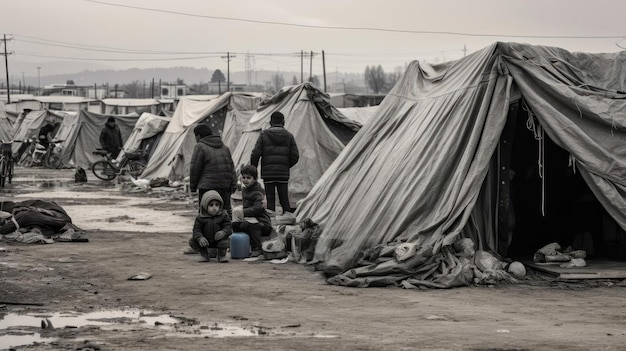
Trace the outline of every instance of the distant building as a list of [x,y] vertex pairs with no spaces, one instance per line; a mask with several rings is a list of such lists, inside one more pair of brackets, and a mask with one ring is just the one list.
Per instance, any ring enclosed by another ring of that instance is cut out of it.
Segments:
[[171,84],[165,83],[160,86],[161,90],[160,99],[175,99],[179,97],[187,95],[188,87],[184,84]]
[[74,84],[73,80],[69,80],[64,84],[52,84],[44,86],[42,90],[42,96],[65,96],[84,97],[88,97],[90,88],[92,86],[82,86]]

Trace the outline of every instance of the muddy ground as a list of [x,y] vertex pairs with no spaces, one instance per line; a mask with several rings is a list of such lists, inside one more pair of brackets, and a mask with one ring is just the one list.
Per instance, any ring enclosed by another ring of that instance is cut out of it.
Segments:
[[[88,349],[115,350],[434,350],[626,350],[626,283],[619,280],[595,280],[563,282],[535,274],[515,285],[475,286],[445,290],[406,290],[399,288],[350,288],[328,285],[322,275],[311,266],[289,263],[247,262],[231,259],[229,263],[201,263],[198,255],[184,255],[196,208],[191,196],[178,189],[147,191],[90,178],[87,184],[73,184],[73,170],[17,169],[18,179],[0,192],[1,200],[21,201],[32,198],[43,198],[55,201],[67,211],[74,223],[88,233],[88,243],[19,244],[5,239],[0,241],[0,349],[31,350],[65,350]],[[64,322],[59,313],[84,315],[104,311],[116,317]],[[133,311],[156,319],[139,321],[137,317],[119,317],[114,311]],[[146,280],[127,280],[138,273],[150,273],[152,277]],[[55,328],[41,328],[47,317]]]

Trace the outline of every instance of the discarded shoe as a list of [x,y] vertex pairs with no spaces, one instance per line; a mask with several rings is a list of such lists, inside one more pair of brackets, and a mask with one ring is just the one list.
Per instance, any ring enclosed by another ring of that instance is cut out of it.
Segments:
[[261,255],[262,253],[263,252],[259,249],[253,249],[251,252],[250,257],[257,257]]

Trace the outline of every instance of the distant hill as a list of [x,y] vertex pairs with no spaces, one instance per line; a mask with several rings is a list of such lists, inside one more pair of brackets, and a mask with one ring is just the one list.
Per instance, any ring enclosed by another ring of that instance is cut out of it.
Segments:
[[[27,86],[62,84],[72,79],[76,85],[110,84],[109,86],[117,84],[121,85],[139,81],[149,85],[153,79],[157,85],[159,80],[163,83],[174,83],[177,79],[181,79],[188,85],[203,83],[207,83],[212,77],[214,70],[189,67],[157,68],[141,69],[137,68],[122,70],[117,70],[100,65],[93,69],[94,65],[90,65],[91,69],[85,69],[83,64],[73,66],[76,70],[72,72],[71,68],[61,63],[55,66],[51,63],[41,64],[40,77],[37,77],[37,67],[32,68],[35,63],[15,62],[8,65],[12,84],[16,85],[23,83]],[[285,84],[290,85],[294,80],[299,81],[301,72],[254,71],[250,76],[246,72],[238,71],[230,73],[230,81],[235,84],[245,84],[250,83],[254,85],[266,86],[272,81],[272,77],[278,73],[282,74]],[[363,73],[346,73],[332,72],[327,74],[327,83],[329,87],[334,84],[340,85],[347,83],[358,86],[363,86]],[[4,71],[0,80],[5,86]],[[318,76],[319,82],[323,85],[323,77]],[[303,78],[307,79],[309,75],[305,74]],[[222,74],[228,74],[223,69]],[[58,72],[50,74],[51,70]]]

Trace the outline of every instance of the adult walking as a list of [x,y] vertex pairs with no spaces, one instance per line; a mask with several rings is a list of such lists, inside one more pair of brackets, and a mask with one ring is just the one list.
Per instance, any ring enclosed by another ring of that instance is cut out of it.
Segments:
[[102,130],[99,139],[101,147],[111,154],[111,157],[115,159],[118,155],[123,145],[122,137],[120,129],[117,125],[114,117],[109,117]]
[[270,128],[262,131],[259,136],[251,155],[251,165],[258,167],[259,159],[261,164],[261,177],[265,186],[268,209],[275,212],[275,195],[278,191],[279,202],[284,212],[293,212],[289,200],[288,183],[290,176],[290,168],[297,164],[299,157],[299,151],[294,137],[288,130],[284,128],[284,115],[277,111],[272,113],[270,121]]
[[203,194],[209,190],[214,190],[218,192],[223,201],[223,209],[227,211],[230,219],[232,216],[231,195],[237,188],[237,179],[230,149],[224,143],[219,135],[214,135],[211,127],[204,123],[200,123],[194,128],[194,132],[197,143],[194,148],[191,159],[190,166],[190,192],[198,191],[198,196],[199,202],[201,205]]

